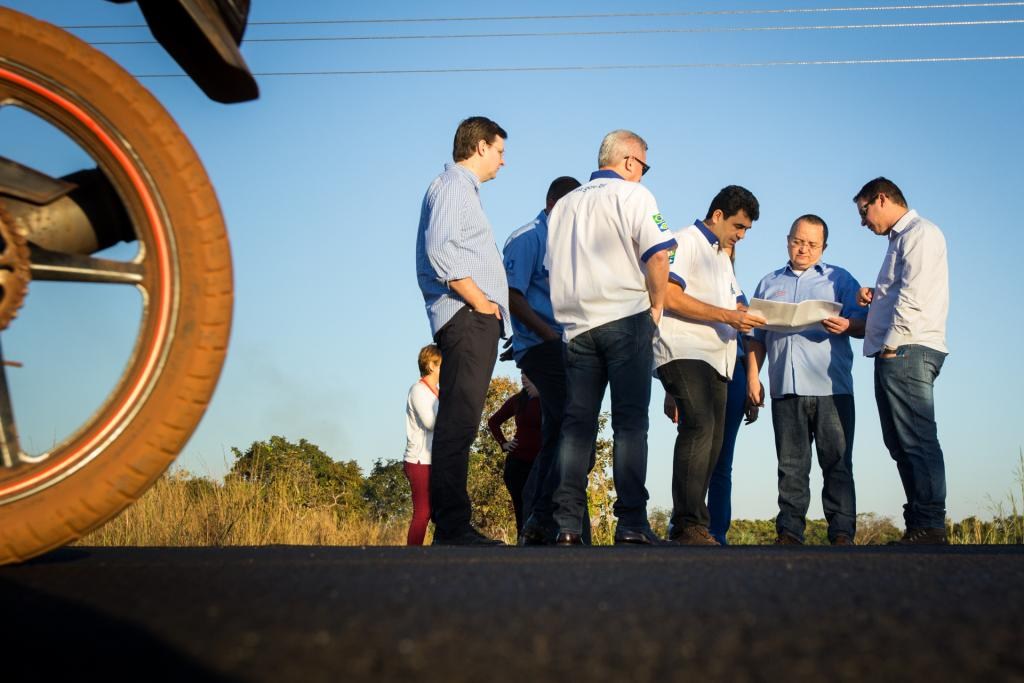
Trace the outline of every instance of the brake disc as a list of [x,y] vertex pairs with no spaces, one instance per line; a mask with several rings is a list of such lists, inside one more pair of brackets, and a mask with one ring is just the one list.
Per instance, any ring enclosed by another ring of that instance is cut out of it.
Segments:
[[0,330],[6,329],[21,307],[26,297],[31,276],[30,269],[30,253],[25,230],[14,221],[6,210],[2,202],[0,202],[0,252]]

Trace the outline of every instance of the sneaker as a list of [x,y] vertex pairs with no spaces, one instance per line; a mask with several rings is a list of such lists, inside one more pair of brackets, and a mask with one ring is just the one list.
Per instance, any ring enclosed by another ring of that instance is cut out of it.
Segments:
[[719,546],[719,543],[710,534],[707,527],[700,525],[684,525],[681,531],[670,538],[670,542],[679,545],[704,546]]
[[948,545],[948,540],[945,528],[936,528],[908,527],[905,533],[901,539],[895,541],[891,541],[888,545]]
[[831,541],[831,546],[851,546],[855,545],[853,539],[848,535],[844,533],[838,533]]
[[803,545],[803,541],[788,532],[779,532],[774,542],[774,545],[796,545],[798,546]]
[[505,545],[503,541],[491,538],[483,534],[471,526],[469,528],[453,535],[438,535],[436,532],[431,545],[440,546],[498,546]]

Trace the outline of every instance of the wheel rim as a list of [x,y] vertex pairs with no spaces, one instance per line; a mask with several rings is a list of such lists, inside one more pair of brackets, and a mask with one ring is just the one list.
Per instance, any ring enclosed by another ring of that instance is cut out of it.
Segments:
[[0,59],[0,107],[10,104],[40,117],[75,141],[93,160],[113,184],[131,217],[140,248],[127,274],[101,259],[82,257],[73,262],[79,266],[59,272],[43,269],[33,262],[33,279],[49,279],[75,282],[96,281],[93,277],[106,278],[98,281],[132,283],[142,295],[142,312],[138,334],[122,375],[107,398],[86,422],[53,448],[33,457],[21,451],[5,380],[0,380],[0,417],[8,446],[14,439],[10,466],[0,465],[0,505],[28,497],[67,478],[101,455],[139,412],[163,370],[172,339],[178,304],[177,254],[167,215],[153,182],[130,145],[116,131],[115,127],[93,108],[51,80],[24,67]]

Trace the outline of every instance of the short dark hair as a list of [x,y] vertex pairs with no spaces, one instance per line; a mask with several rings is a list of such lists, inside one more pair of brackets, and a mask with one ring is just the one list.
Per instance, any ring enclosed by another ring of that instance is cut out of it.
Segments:
[[885,194],[888,199],[905,208],[907,207],[907,202],[900,188],[892,181],[884,177],[878,177],[865,184],[857,194],[853,197],[853,202],[862,201],[869,202],[880,194]]
[[508,135],[504,129],[495,122],[483,116],[473,116],[462,121],[456,131],[453,146],[453,160],[457,162],[470,158],[476,150],[478,144],[481,140],[492,145],[496,137],[507,139]]
[[573,177],[569,176],[563,176],[556,178],[550,185],[546,197],[546,201],[548,205],[552,205],[564,196],[575,189],[580,187],[581,183]]
[[823,246],[827,245],[828,237],[828,226],[824,219],[814,214],[806,214],[797,218],[792,224],[788,235],[792,235],[797,224],[802,221],[821,226],[823,230]]
[[709,220],[716,210],[722,210],[725,217],[730,217],[744,210],[752,222],[759,219],[759,204],[757,199],[749,190],[737,185],[731,185],[722,189],[712,201],[707,213],[705,220]]

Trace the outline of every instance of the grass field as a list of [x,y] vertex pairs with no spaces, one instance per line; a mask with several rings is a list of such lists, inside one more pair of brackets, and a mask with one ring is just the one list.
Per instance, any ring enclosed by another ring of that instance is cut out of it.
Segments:
[[[164,476],[138,501],[116,519],[80,540],[79,544],[93,546],[248,546],[277,544],[302,545],[404,545],[408,519],[404,513],[384,517],[350,511],[336,504],[310,504],[296,490],[297,483],[279,479],[269,483],[230,477],[223,483],[177,471]],[[988,519],[973,517],[954,523],[947,523],[952,544],[1024,544],[1024,456],[1016,473],[1021,497],[1011,494],[1005,502],[993,503]],[[868,513],[859,515],[857,544],[882,544],[899,537],[902,532],[891,519]],[[730,544],[759,545],[772,543],[775,536],[773,520],[734,520],[729,536]],[[827,544],[825,520],[808,520],[807,544]],[[514,542],[515,530],[506,524],[482,530],[507,542]],[[595,527],[594,544],[609,544],[612,527],[607,521]],[[651,516],[653,527],[662,532],[668,517],[665,510],[654,510]]]

